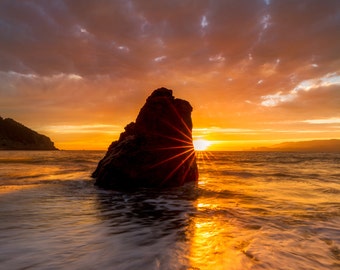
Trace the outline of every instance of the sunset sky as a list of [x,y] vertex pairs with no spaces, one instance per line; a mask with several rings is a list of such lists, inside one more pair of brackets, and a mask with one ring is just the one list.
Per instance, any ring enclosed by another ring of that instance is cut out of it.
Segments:
[[340,138],[340,0],[142,0],[68,0],[34,1],[0,0],[0,117],[14,119],[31,128],[50,137],[59,149],[106,149],[111,142],[117,138],[127,124],[135,120],[141,107],[150,93],[155,89],[163,86],[172,89],[176,97],[188,100],[193,106],[194,139],[211,140],[210,150],[239,150],[291,141]]

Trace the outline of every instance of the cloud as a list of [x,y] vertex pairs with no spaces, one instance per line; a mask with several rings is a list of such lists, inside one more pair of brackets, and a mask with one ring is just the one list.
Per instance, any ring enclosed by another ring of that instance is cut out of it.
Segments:
[[216,54],[218,55],[211,56],[209,57],[209,61],[214,62],[223,62],[225,61],[225,57],[222,56],[222,54]]
[[312,124],[340,124],[340,118],[336,117],[330,117],[332,118],[320,119],[315,119],[305,120],[301,122]]
[[274,107],[280,104],[280,103],[291,102],[297,99],[301,92],[307,92],[325,87],[333,86],[340,86],[340,76],[335,73],[330,73],[320,78],[314,79],[305,80],[301,82],[292,90],[285,94],[280,91],[274,94],[272,94],[261,96],[262,101],[260,105],[267,107]]
[[264,1],[266,5],[270,5],[270,0],[264,0]]
[[163,61],[168,57],[164,55],[162,56],[161,56],[154,58],[155,63],[156,62],[162,62]]
[[[340,41],[337,34],[340,24],[340,2],[336,0],[321,1],[317,0],[288,1],[284,0],[243,0],[233,1],[179,0],[90,0],[74,1],[70,0],[36,1],[2,0],[0,4],[0,113],[39,124],[53,122],[70,125],[77,121],[81,124],[109,124],[113,122],[122,125],[133,120],[151,90],[161,86],[172,88],[176,96],[190,100],[194,107],[194,114],[200,125],[211,125],[243,128],[271,117],[278,121],[287,118],[322,119],[339,114],[336,104],[339,99],[339,55]],[[266,115],[263,107],[277,107],[282,112],[278,115]],[[300,115],[302,110],[311,115]]]
[[8,75],[7,76],[11,78],[18,79],[40,80],[45,81],[55,81],[67,79],[68,80],[80,80],[83,78],[82,77],[76,74],[63,74],[65,73],[54,74],[50,76],[40,76],[36,74],[24,74],[12,71],[10,71],[5,74],[4,72],[0,72],[3,73],[0,75],[4,76]]
[[206,16],[204,16],[206,15],[202,16],[201,23],[200,22],[201,25],[202,30],[203,29],[207,27],[209,24]]
[[[73,73],[85,76],[100,74],[107,74],[119,76],[141,75],[154,67],[149,62],[161,55],[166,55],[173,60],[168,63],[169,68],[174,65],[183,70],[193,67],[205,70],[202,66],[214,55],[223,55],[231,69],[250,54],[258,67],[264,67],[264,72],[271,72],[265,64],[273,62],[282,57],[285,62],[298,58],[309,58],[313,55],[317,56],[318,64],[321,68],[324,58],[331,59],[340,42],[332,35],[339,20],[336,11],[339,6],[338,1],[327,1],[327,3],[299,1],[299,5],[278,1],[196,1],[132,1],[67,1],[59,0],[52,3],[34,1],[22,3],[7,0],[1,2],[0,10],[1,35],[1,58],[0,69],[4,71],[11,70],[20,73],[34,73],[46,75],[56,73]],[[294,42],[294,47],[286,42]],[[325,38],[331,42],[325,43]],[[201,36],[204,29],[205,35]]]
[[49,132],[67,134],[77,133],[75,134],[84,133],[101,133],[116,134],[120,134],[122,131],[120,126],[114,125],[96,124],[93,124],[89,125],[59,125],[45,126],[45,130]]

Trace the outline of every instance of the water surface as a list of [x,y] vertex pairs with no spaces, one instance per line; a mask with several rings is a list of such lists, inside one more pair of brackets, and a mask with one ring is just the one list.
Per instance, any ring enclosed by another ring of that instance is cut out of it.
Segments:
[[140,190],[132,192],[107,191],[94,187],[90,174],[105,152],[77,151],[47,151],[42,152],[0,151],[0,264],[2,269],[239,269],[340,269],[340,153],[272,153],[250,152],[223,152],[201,153],[199,159],[200,179],[198,185],[165,190]]

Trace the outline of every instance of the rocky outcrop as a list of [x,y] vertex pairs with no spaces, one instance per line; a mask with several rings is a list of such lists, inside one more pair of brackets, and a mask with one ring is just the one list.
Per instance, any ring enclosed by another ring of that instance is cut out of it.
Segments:
[[4,119],[0,116],[0,150],[58,150],[54,145],[54,143],[46,136],[38,133],[17,122],[12,119],[8,118]]
[[145,104],[140,111],[135,122],[128,124],[118,140],[111,144],[105,156],[99,163],[92,175],[96,180],[95,184],[101,187],[108,188],[123,188],[128,189],[142,187],[169,187],[180,186],[188,182],[194,182],[198,180],[198,172],[195,154],[192,141],[192,123],[191,116],[192,108],[189,102],[174,97],[171,90],[164,88],[159,88],[152,93],[147,99]]

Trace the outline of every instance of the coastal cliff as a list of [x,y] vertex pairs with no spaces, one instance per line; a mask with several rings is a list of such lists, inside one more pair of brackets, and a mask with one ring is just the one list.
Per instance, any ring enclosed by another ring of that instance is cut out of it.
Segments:
[[12,119],[8,118],[4,119],[0,116],[0,150],[58,150],[54,145],[50,138],[44,135],[40,134],[33,130],[19,123]]

